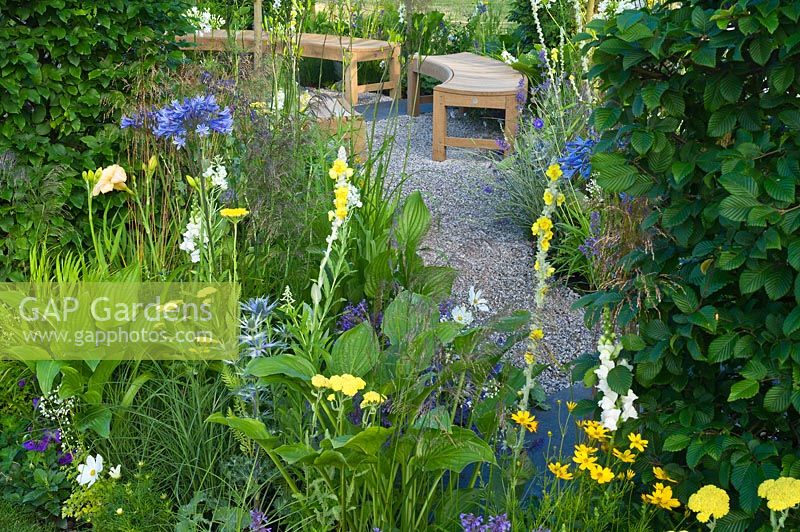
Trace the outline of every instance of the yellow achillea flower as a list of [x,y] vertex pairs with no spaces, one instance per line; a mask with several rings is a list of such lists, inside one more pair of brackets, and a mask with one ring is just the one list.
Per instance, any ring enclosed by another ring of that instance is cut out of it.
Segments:
[[554,198],[553,194],[549,189],[545,189],[544,193],[543,194],[543,200],[545,204],[549,206],[553,204]]
[[628,433],[628,438],[630,442],[629,448],[638,450],[640,452],[644,452],[648,444],[648,440],[644,440],[640,434]]
[[543,339],[544,335],[544,331],[540,328],[536,328],[531,331],[529,338],[532,340],[539,340]]
[[796,506],[800,505],[800,480],[789,477],[780,477],[777,479],[770,479],[763,482],[759,485],[758,492],[759,497],[766,499],[768,508],[773,511],[780,512]]
[[221,216],[232,219],[236,219],[244,217],[248,215],[249,211],[244,208],[225,208],[220,211]]
[[656,479],[668,482],[674,483],[678,482],[676,480],[672,479],[669,475],[663,468],[659,467],[653,467],[653,473]]
[[568,401],[566,404],[568,412],[573,412],[576,407],[577,407],[577,403],[573,401]]
[[572,480],[574,477],[573,473],[569,472],[569,464],[565,464],[563,465],[559,462],[558,462],[548,464],[548,468],[555,477],[560,479],[567,480]]
[[631,451],[627,449],[623,452],[617,449],[613,449],[612,453],[616,458],[625,463],[635,463],[636,455],[631,452]]
[[361,403],[361,408],[363,409],[366,407],[377,406],[384,402],[385,398],[386,397],[374,391],[369,391],[364,393],[362,402]]
[[720,519],[729,513],[730,509],[730,499],[727,492],[713,485],[706,485],[690,496],[687,505],[689,509],[697,513],[697,520],[703,523],[707,523],[710,518]]
[[531,432],[536,432],[538,429],[538,421],[535,420],[535,416],[531,416],[530,412],[526,410],[520,410],[511,416],[512,420],[518,424],[524,427]]
[[546,172],[546,176],[552,180],[550,181],[555,181],[559,179],[563,174],[562,170],[558,164],[553,164],[548,167]]
[[662,483],[656,483],[652,494],[643,494],[642,498],[644,502],[654,505],[667,510],[671,510],[680,506],[680,502],[673,497],[672,488],[668,486],[664,486]]
[[599,466],[601,465],[594,464],[590,469],[590,477],[594,480],[599,484],[607,483],[614,479],[615,475],[610,468]]
[[326,399],[330,402],[334,401],[336,396],[334,396],[336,395],[332,393],[328,395]]
[[362,389],[366,386],[366,382],[359,377],[355,377],[349,374],[344,374],[340,377],[343,379],[341,392],[350,397],[354,396]]
[[320,374],[315,374],[311,380],[311,384],[316,388],[330,388],[330,383],[329,379]]
[[342,391],[344,383],[343,377],[338,375],[334,375],[329,378],[329,387],[334,391]]

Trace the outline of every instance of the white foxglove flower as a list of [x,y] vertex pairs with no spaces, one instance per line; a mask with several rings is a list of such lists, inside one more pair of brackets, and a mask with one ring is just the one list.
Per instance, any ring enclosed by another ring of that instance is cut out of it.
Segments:
[[481,296],[483,291],[479,290],[476,291],[474,286],[471,286],[469,290],[469,302],[472,307],[483,312],[487,312],[490,310],[487,304],[487,300]]
[[112,467],[109,471],[109,477],[113,479],[117,480],[121,478],[121,466],[119,463],[116,467]]
[[99,453],[96,457],[88,456],[84,464],[79,464],[78,467],[79,474],[77,480],[80,485],[90,487],[95,483],[98,478],[98,476],[103,470],[103,458]]
[[466,307],[460,305],[453,308],[451,312],[451,317],[453,321],[460,324],[465,326],[469,326],[474,320],[473,315]]

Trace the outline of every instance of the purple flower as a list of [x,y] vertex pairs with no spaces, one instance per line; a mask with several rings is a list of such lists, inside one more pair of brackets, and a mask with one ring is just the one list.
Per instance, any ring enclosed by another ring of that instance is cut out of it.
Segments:
[[533,125],[535,129],[542,129],[544,126],[544,122],[541,118],[537,117],[533,119]]
[[266,526],[268,525],[267,518],[263,512],[258,509],[254,509],[250,511],[251,521],[249,525],[249,530],[252,532],[271,532],[271,528]]
[[44,439],[40,440],[35,440],[31,439],[23,442],[22,446],[25,450],[29,451],[40,452],[45,452],[48,447],[48,441]]
[[506,513],[495,516],[489,518],[488,523],[484,524],[483,516],[477,516],[470,514],[460,514],[461,525],[464,532],[511,532],[511,524]]
[[23,389],[26,385],[26,380],[24,379],[20,379],[17,384],[20,389]]
[[186,98],[181,102],[175,100],[165,107],[157,111],[155,115],[156,123],[152,131],[157,137],[170,139],[179,148],[184,147],[190,134],[195,133],[200,136],[204,136],[213,132],[224,134],[230,134],[233,129],[233,121],[231,108],[220,108],[213,95]]
[[58,454],[57,461],[58,465],[63,466],[70,465],[73,461],[73,456],[70,452],[64,453],[59,452]]
[[597,258],[599,255],[599,238],[601,234],[601,217],[599,211],[592,211],[590,215],[590,221],[589,234],[586,238],[583,244],[578,247],[579,251],[587,258]]
[[130,117],[124,115],[121,119],[120,126],[122,129],[131,128],[136,129],[149,128],[154,118],[155,114],[153,110],[143,110],[138,112],[132,113]]
[[499,138],[497,139],[496,140],[496,144],[499,150],[503,152],[508,152],[511,148],[510,144],[503,138]]
[[362,299],[357,305],[349,304],[345,307],[338,323],[338,327],[340,331],[345,332],[366,321],[370,321],[370,316],[367,301]]

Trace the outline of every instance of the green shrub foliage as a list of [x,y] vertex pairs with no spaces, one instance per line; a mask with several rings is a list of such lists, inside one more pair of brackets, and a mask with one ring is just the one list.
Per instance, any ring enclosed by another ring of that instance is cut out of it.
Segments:
[[104,163],[114,155],[108,144],[114,137],[110,128],[104,132],[103,125],[117,122],[111,110],[124,100],[124,88],[138,70],[163,59],[163,54],[175,49],[174,34],[193,31],[182,15],[190,4],[184,0],[110,0],[88,3],[82,0],[4,0],[0,20],[0,153],[7,150],[15,152],[23,164],[55,163],[80,168]]
[[761,504],[756,488],[765,479],[785,475],[800,476],[800,214],[795,187],[800,173],[800,2],[742,0],[723,3],[692,0],[644,11],[627,11],[609,21],[595,20],[589,27],[594,36],[584,35],[594,55],[590,75],[605,93],[592,121],[603,138],[593,162],[599,184],[609,191],[648,198],[653,208],[642,227],[652,232],[653,250],[635,252],[623,260],[637,275],[625,286],[583,299],[597,314],[603,305],[617,303],[622,324],[638,323],[637,335],[626,336],[626,349],[635,351],[637,392],[642,395],[646,427],[663,461],[680,463],[688,474],[677,491],[684,498],[701,483],[713,482],[736,494],[728,525],[751,517]]

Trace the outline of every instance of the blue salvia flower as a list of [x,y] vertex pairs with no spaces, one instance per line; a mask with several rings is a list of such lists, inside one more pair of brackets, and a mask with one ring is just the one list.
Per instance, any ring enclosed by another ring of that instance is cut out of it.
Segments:
[[153,128],[153,132],[157,137],[170,139],[179,148],[184,147],[190,134],[194,133],[201,137],[213,132],[224,134],[230,134],[233,129],[233,120],[230,108],[221,108],[213,95],[186,98],[181,102],[175,100],[155,113],[156,124]]
[[567,143],[564,155],[558,160],[565,178],[570,179],[578,174],[584,179],[588,179],[591,175],[591,158],[596,142],[592,137],[583,138],[578,135],[575,139]]
[[361,300],[357,305],[350,304],[346,305],[338,322],[338,328],[341,332],[345,332],[355,327],[361,323],[370,320],[368,305],[366,300]]

